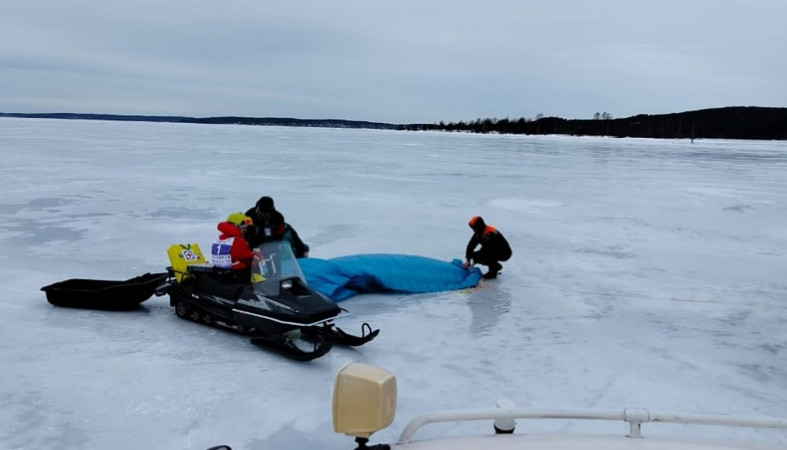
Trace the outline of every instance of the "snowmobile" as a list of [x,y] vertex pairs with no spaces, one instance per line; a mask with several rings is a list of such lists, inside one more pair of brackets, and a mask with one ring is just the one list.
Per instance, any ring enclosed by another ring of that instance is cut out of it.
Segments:
[[360,346],[374,339],[379,334],[379,329],[373,330],[368,323],[363,323],[360,337],[347,333],[333,323],[335,319],[348,315],[348,311],[309,287],[287,241],[274,241],[261,244],[255,251],[250,271],[243,271],[219,268],[205,262],[197,246],[181,246],[180,251],[169,251],[172,267],[168,267],[169,281],[158,293],[169,293],[170,304],[180,318],[233,331],[251,337],[252,344],[300,361],[309,361],[329,353],[333,345]]

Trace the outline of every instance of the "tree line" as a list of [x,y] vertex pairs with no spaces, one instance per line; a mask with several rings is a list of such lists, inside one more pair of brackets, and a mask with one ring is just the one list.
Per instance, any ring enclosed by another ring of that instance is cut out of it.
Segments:
[[551,134],[581,136],[633,137],[675,139],[743,139],[782,140],[787,139],[787,108],[753,107],[725,107],[668,114],[654,115],[642,114],[626,118],[616,119],[608,112],[596,112],[592,119],[566,119],[558,117],[544,117],[540,115],[533,119],[521,118],[513,120],[509,119],[476,119],[470,122],[456,122],[432,124],[416,124],[398,125],[395,129],[406,130],[427,130],[486,133],[541,135]]
[[609,112],[596,112],[591,119],[568,119],[538,115],[533,119],[476,119],[470,122],[457,122],[430,124],[395,124],[376,122],[329,119],[324,120],[266,117],[215,117],[199,118],[179,116],[158,116],[63,113],[0,113],[0,117],[44,118],[56,119],[170,122],[187,123],[261,125],[412,130],[431,130],[464,132],[539,135],[554,134],[581,136],[597,136],[690,139],[701,138],[783,140],[787,139],[787,108],[751,107],[726,107],[658,115],[648,115],[642,114],[627,118],[615,119]]

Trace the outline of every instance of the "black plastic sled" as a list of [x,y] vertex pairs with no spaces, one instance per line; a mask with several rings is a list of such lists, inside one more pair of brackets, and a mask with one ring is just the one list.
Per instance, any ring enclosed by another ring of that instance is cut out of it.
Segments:
[[185,266],[185,272],[178,273],[170,266],[167,292],[170,297],[170,304],[180,318],[210,326],[219,327],[250,336],[252,344],[299,361],[309,361],[327,354],[334,345],[355,346],[362,345],[374,339],[380,333],[364,323],[361,336],[354,336],[335,326],[333,320],[350,314],[331,300],[310,288],[305,281],[299,265],[287,241],[266,242],[255,250],[255,256],[249,272],[217,268],[209,264],[194,264]]
[[148,273],[124,281],[87,279],[70,279],[52,284],[41,288],[46,294],[48,302],[56,306],[87,309],[118,311],[135,309],[143,302],[151,297],[161,285],[165,284],[169,273],[163,273]]

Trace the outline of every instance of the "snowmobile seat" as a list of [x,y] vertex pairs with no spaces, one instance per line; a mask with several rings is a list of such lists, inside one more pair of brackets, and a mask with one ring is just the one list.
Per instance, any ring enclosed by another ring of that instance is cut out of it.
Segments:
[[209,263],[200,263],[196,264],[193,264],[186,267],[187,272],[196,274],[205,273],[210,273],[217,269],[213,264]]
[[241,294],[250,284],[250,270],[240,270],[218,267],[211,264],[195,264],[188,266],[187,271],[196,278],[196,284],[197,288],[230,300],[238,300]]
[[195,264],[187,267],[188,272],[197,276],[198,277],[206,275],[224,283],[250,283],[250,269],[240,269],[242,270],[219,267],[209,263],[206,264]]
[[196,284],[197,289],[216,295],[225,299],[234,301],[238,300],[243,292],[251,285],[249,281],[231,281],[223,280],[215,276],[214,274],[207,273],[197,277]]

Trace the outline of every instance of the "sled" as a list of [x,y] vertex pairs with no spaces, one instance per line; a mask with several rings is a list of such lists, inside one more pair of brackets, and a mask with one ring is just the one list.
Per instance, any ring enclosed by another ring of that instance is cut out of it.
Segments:
[[137,307],[156,293],[156,289],[166,282],[168,274],[164,273],[149,273],[125,280],[70,279],[52,284],[41,288],[46,294],[48,302],[56,306],[86,309],[107,310],[129,310]]

